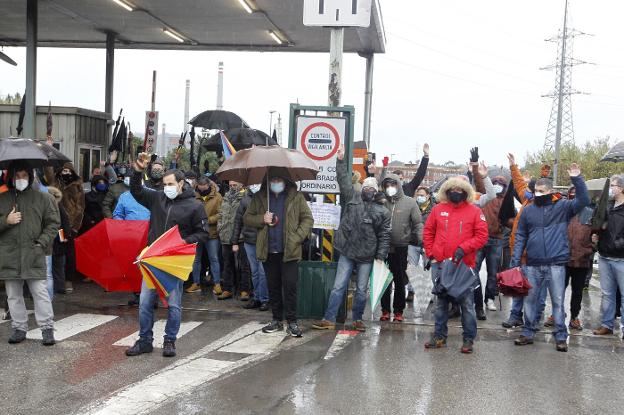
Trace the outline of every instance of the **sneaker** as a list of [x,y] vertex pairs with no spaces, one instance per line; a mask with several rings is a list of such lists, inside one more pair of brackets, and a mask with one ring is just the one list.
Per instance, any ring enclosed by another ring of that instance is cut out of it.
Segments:
[[291,322],[290,324],[289,322],[286,331],[287,334],[293,337],[298,337],[298,338],[302,337],[302,330],[301,330],[296,322]]
[[481,309],[476,309],[476,316],[477,320],[485,321],[487,318],[485,312],[483,308],[479,308]]
[[268,302],[264,302],[260,304],[259,311],[268,311],[269,309],[269,304]]
[[68,294],[73,292],[73,286],[72,282],[68,281],[66,281],[65,284],[65,290]]
[[544,326],[545,327],[554,327],[555,323],[554,318],[552,315],[545,321]]
[[394,315],[393,322],[397,322],[400,323],[404,321],[403,314],[402,312],[395,312]]
[[262,303],[259,301],[255,300],[251,300],[246,304],[242,306],[242,308],[247,309],[253,309],[260,308]]
[[516,346],[521,346],[533,344],[534,342],[534,340],[525,336],[522,335],[513,341]]
[[572,330],[577,330],[581,331],[583,329],[581,321],[577,318],[578,319],[572,319],[569,324],[569,328]]
[[432,336],[430,340],[425,343],[425,348],[428,349],[435,349],[442,348],[446,347],[446,341],[444,338],[436,336]]
[[556,350],[560,352],[567,352],[568,350],[568,346],[566,341],[557,341],[556,344]]
[[273,321],[264,327],[262,328],[262,332],[265,333],[273,333],[279,331],[283,331],[283,325],[280,321],[274,320]]
[[175,342],[170,340],[165,340],[163,344],[163,350],[162,355],[165,357],[175,357],[176,353]]
[[240,293],[239,300],[242,301],[249,301],[250,299],[250,295],[247,291],[243,291]]
[[465,354],[469,354],[473,353],[473,341],[471,340],[464,340],[461,349],[460,348],[461,353]]
[[489,300],[485,303],[488,310],[489,311],[497,311],[497,308],[494,301],[493,300]]
[[13,329],[13,330],[8,340],[9,345],[10,344],[17,344],[23,342],[26,338],[26,331],[21,330],[17,329]]
[[357,331],[363,332],[366,331],[366,327],[362,321],[361,320],[357,320],[353,322],[352,328]]
[[598,329],[593,331],[593,334],[598,336],[607,335],[611,335],[613,334],[613,330],[603,326],[602,326]]
[[413,303],[414,299],[415,292],[409,291],[406,298],[406,302],[408,302]]
[[221,284],[218,283],[214,285],[213,289],[213,293],[218,296],[222,294],[222,289]]
[[313,323],[312,326],[313,329],[322,330],[335,330],[335,323],[332,322],[324,319],[320,321],[318,321]]
[[141,354],[147,353],[151,353],[153,350],[153,348],[152,344],[141,340],[137,340],[133,346],[125,351],[126,356],[137,356]]
[[390,319],[390,312],[388,311],[382,311],[382,314],[380,318],[380,321],[389,321]]
[[55,344],[56,342],[54,336],[54,331],[51,327],[47,329],[43,329],[42,332],[42,344],[46,346],[50,346]]
[[233,293],[229,291],[225,290],[219,295],[217,297],[218,300],[225,300],[233,298]]
[[515,319],[509,318],[508,320],[503,322],[502,325],[505,328],[509,328],[507,329],[518,327],[522,327],[524,323],[523,322],[521,319]]
[[200,284],[194,283],[193,283],[184,291],[187,293],[192,293],[199,292],[201,291],[201,287]]

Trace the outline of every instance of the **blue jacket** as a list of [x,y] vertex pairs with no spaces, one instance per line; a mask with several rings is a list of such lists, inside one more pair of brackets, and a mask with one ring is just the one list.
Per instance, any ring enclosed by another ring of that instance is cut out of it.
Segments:
[[124,220],[150,220],[150,211],[142,205],[138,203],[128,190],[120,195],[115,209],[113,213],[113,219]]
[[570,260],[570,251],[568,243],[568,225],[572,218],[590,203],[588,192],[583,177],[571,177],[576,190],[576,198],[572,200],[557,200],[543,206],[532,204],[525,207],[519,221],[515,239],[513,258],[510,264],[511,267],[519,266],[522,253],[526,249],[528,266],[557,265],[564,265]]

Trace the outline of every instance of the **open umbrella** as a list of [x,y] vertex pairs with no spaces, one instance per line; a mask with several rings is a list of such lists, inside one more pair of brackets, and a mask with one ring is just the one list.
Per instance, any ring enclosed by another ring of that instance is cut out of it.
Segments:
[[209,110],[201,113],[192,118],[188,123],[195,127],[199,127],[210,130],[212,129],[217,130],[227,130],[235,128],[249,128],[249,125],[236,114],[232,112],[220,110]]
[[617,163],[620,162],[624,162],[624,141],[621,141],[613,146],[605,155],[600,161],[607,162],[613,162]]
[[55,148],[44,143],[30,139],[2,138],[0,141],[0,169],[7,169],[13,161],[21,161],[25,162],[34,168],[44,166],[50,166],[59,167],[68,162],[72,161]]
[[25,116],[26,91],[25,91],[20,103],[20,108],[19,112],[18,125],[16,129],[18,136],[20,136],[22,131],[23,131],[23,124]]
[[[225,131],[225,134],[235,149],[238,150],[249,148],[255,145],[278,145],[277,141],[272,138],[260,130],[248,128],[236,128]],[[220,134],[218,132],[206,140],[203,145],[204,148],[209,151],[218,151],[222,149],[221,138]]]
[[196,244],[187,244],[181,237],[177,225],[166,232],[149,246],[145,248],[137,258],[139,269],[148,287],[156,290],[161,298],[165,299],[173,289],[175,289],[180,280],[184,281],[188,279],[189,274],[192,269],[196,251]]
[[141,288],[141,273],[133,263],[147,244],[148,221],[128,221],[105,219],[75,240],[77,270],[93,280],[107,291],[139,292]]

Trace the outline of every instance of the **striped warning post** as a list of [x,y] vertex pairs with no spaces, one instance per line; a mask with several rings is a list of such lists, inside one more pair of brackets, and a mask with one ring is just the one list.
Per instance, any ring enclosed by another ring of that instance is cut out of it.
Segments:
[[[332,262],[333,258],[333,244],[334,230],[323,230],[322,247],[322,262]],[[336,196],[333,194],[325,194],[324,197],[324,203],[330,203],[335,204],[336,200]]]

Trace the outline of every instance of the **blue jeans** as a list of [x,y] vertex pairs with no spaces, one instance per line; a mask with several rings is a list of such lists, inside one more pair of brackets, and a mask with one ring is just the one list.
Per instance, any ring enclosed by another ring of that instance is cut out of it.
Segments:
[[[504,240],[497,238],[489,238],[487,244],[477,253],[476,266],[476,273],[479,274],[483,262],[485,259],[487,271],[487,280],[485,288],[485,302],[492,300],[497,296],[497,273],[500,272],[503,254]],[[481,301],[480,292],[475,295]],[[478,290],[482,290],[480,286]],[[477,306],[481,306],[479,303]]]
[[256,249],[256,245],[247,243],[244,243],[244,247],[249,263],[252,276],[253,292],[254,299],[263,303],[269,302],[267,280],[264,268],[261,262],[257,258]]
[[555,324],[553,332],[556,341],[566,341],[568,334],[567,328],[565,324],[565,311],[564,307],[565,287],[565,266],[561,265],[547,265],[543,266],[527,266],[523,268],[523,272],[527,277],[532,286],[527,296],[524,301],[524,324],[523,335],[532,339],[539,328],[540,310],[540,300],[547,286],[550,293],[553,315]]
[[[461,309],[461,317],[463,332],[463,341],[474,341],[477,333],[477,322],[473,294],[470,292],[462,298],[457,301]],[[435,336],[445,339],[448,337],[448,328],[447,324],[449,316],[449,307],[450,301],[448,297],[444,296],[438,296],[436,301],[435,318]],[[440,271],[440,263],[434,263],[431,268],[432,275],[436,276]]]
[[52,300],[54,296],[54,284],[52,268],[52,256],[46,256],[46,266],[47,270],[46,277],[47,289],[49,296],[50,300]]
[[204,243],[199,243],[197,246],[197,250],[192,273],[194,283],[199,284],[201,277],[201,262],[202,256],[205,252],[207,253],[210,265],[210,272],[212,276],[212,281],[216,284],[220,284],[220,264],[219,259],[220,241],[216,237],[215,239],[210,239]]
[[[513,297],[512,302],[510,313],[510,320],[523,320],[523,313],[524,301],[525,297]],[[548,287],[544,284],[542,288],[542,292],[540,294],[539,300],[538,321],[541,321],[545,307],[546,299],[548,291]]]
[[372,269],[372,262],[366,263],[358,263],[343,255],[339,257],[334,285],[329,298],[327,309],[325,313],[324,319],[328,321],[335,322],[338,311],[342,303],[349,284],[350,278],[354,268],[356,269],[357,277],[356,292],[353,305],[352,316],[353,321],[361,320],[366,303],[367,298],[366,294],[368,287],[371,269]]
[[[616,293],[619,286],[623,301],[624,299],[624,261],[617,261],[602,257],[600,257],[599,261],[600,283],[602,294],[601,310],[602,314],[601,325],[609,329],[613,330],[616,311]],[[621,309],[624,311],[624,305]]]
[[[139,320],[140,328],[139,335],[141,341],[152,344],[153,340],[154,308],[154,304],[158,296],[156,290],[147,287],[145,281],[143,281],[140,294],[139,315]],[[168,313],[164,339],[167,340],[175,341],[179,330],[181,319],[181,303],[183,288],[183,281],[180,280],[177,288],[171,291],[167,299],[168,305]]]

